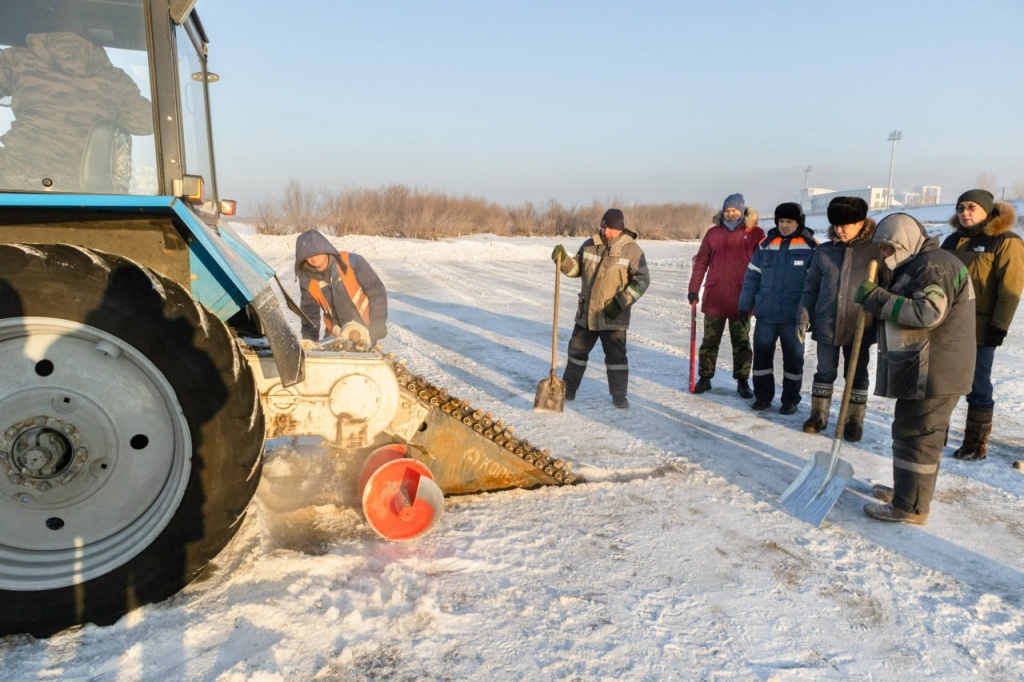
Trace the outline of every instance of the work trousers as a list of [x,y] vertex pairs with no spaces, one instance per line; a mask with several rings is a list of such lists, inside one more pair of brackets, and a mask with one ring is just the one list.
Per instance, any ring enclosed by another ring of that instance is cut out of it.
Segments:
[[752,384],[756,401],[771,403],[775,393],[774,361],[777,341],[781,345],[783,364],[782,403],[795,405],[800,403],[804,361],[804,345],[797,336],[797,323],[771,323],[758,319],[754,328]]
[[[819,385],[826,384],[831,386],[837,380],[840,355],[841,350],[843,357],[843,372],[844,380],[849,380],[849,366],[853,345],[839,346],[820,342],[816,344],[817,358],[817,370],[814,375],[813,382]],[[856,368],[853,377],[853,391],[866,394],[870,384],[868,367],[871,343],[863,340],[861,347]]]
[[991,380],[991,375],[996,347],[977,346],[975,371],[971,391],[966,398],[967,404],[976,408],[989,409],[994,407],[993,386]]
[[915,400],[905,399],[896,400],[892,427],[893,447],[893,505],[909,513],[928,515],[939,471],[941,457],[947,434],[951,415],[960,396],[949,396],[940,398]]
[[728,325],[733,355],[733,378],[738,379],[747,379],[750,375],[753,354],[750,341],[750,315],[743,315],[733,318],[704,315],[704,335],[699,351],[699,377],[712,378],[715,374],[719,349],[727,323]]
[[599,338],[604,352],[609,392],[614,396],[627,394],[629,376],[626,343],[626,329],[592,331],[576,323],[568,347],[568,361],[562,378],[566,385],[567,391],[575,392],[579,387],[587,367],[589,355]]

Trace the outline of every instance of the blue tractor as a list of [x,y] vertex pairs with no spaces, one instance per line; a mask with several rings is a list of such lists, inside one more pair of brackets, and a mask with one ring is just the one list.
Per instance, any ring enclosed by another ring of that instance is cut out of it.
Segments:
[[440,518],[444,495],[577,482],[570,465],[514,436],[510,427],[409,372],[402,363],[367,344],[366,329],[351,329],[325,345],[302,347],[279,302],[299,313],[267,267],[221,219],[235,208],[218,196],[208,102],[217,77],[207,66],[207,35],[191,0],[5,0],[0,6],[0,604],[0,635],[24,632],[44,636],[79,623],[112,623],[134,607],[170,597],[204,571],[237,531],[260,483],[265,441],[280,436],[317,435],[352,465],[354,504],[362,504],[370,526],[387,539],[417,538]]

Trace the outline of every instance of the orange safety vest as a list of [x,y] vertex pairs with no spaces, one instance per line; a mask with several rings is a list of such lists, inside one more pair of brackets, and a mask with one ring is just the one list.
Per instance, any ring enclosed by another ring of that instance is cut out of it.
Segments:
[[[339,277],[344,286],[347,293],[364,323],[368,326],[370,321],[369,301],[361,287],[350,264],[348,252],[339,252],[340,258],[345,267],[344,271],[340,265],[336,265]],[[331,306],[324,295],[317,279],[310,278],[309,292],[324,311],[324,320],[326,329],[329,335],[335,326]]]

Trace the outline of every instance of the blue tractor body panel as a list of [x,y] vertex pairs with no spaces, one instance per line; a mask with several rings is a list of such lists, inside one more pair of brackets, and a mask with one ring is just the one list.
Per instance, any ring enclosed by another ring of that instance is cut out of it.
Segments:
[[[122,212],[133,217],[170,218],[188,247],[190,280],[183,283],[204,307],[225,322],[248,307],[259,321],[273,351],[283,382],[286,386],[302,380],[303,355],[296,336],[289,327],[269,282],[275,277],[275,271],[241,241],[230,228],[214,228],[199,218],[182,199],[166,196],[145,196],[39,193],[0,193],[0,209],[32,209],[55,215],[73,212]],[[92,248],[86,239],[77,245]]]

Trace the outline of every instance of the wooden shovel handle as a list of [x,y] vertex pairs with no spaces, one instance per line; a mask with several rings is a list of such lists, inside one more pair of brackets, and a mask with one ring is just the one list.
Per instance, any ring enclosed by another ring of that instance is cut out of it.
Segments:
[[[847,418],[850,399],[852,392],[857,365],[860,353],[867,319],[871,314],[862,308],[858,318],[853,344],[849,360],[849,369],[846,373],[846,378],[836,428],[836,440],[841,439]],[[867,280],[874,282],[876,278],[878,266],[878,261],[872,260],[869,264]]]
[[560,253],[555,262],[556,266],[555,273],[554,308],[553,319],[552,342],[551,376],[555,377],[557,368],[557,339],[558,331],[559,301],[561,270],[561,265],[562,259]]

